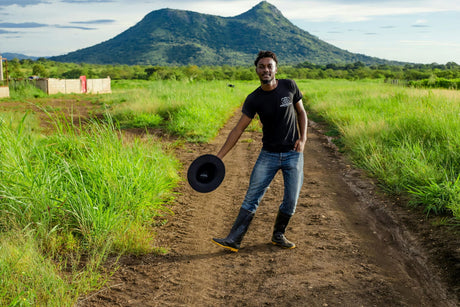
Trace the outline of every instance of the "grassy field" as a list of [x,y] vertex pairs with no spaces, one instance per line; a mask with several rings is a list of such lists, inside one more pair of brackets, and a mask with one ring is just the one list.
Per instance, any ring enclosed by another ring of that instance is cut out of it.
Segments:
[[179,136],[193,142],[205,142],[216,135],[225,122],[241,104],[246,94],[254,88],[257,82],[239,82],[230,86],[226,81],[204,81],[200,82],[160,81],[152,82],[140,80],[136,81],[114,81],[113,86],[115,93],[109,98],[104,100],[106,104],[110,106],[110,112],[114,119],[123,127],[157,127],[165,129],[169,134]]
[[[65,119],[55,118],[54,134],[43,134],[34,113],[0,113],[0,306],[73,305],[79,295],[101,286],[108,274],[103,274],[100,267],[108,255],[135,254],[150,252],[162,252],[162,248],[151,244],[156,226],[164,222],[174,196],[173,190],[180,179],[177,174],[181,167],[167,146],[149,138],[126,141],[120,138],[120,128],[158,128],[185,141],[205,142],[211,139],[257,85],[256,81],[236,82],[230,87],[225,81],[199,82],[175,81],[112,81],[113,94],[81,97],[100,103],[104,113],[102,120],[94,120],[82,127],[76,127]],[[376,177],[389,192],[397,194],[408,193],[413,204],[424,206],[427,213],[445,214],[460,220],[460,159],[460,120],[459,92],[444,90],[421,90],[391,86],[379,82],[319,81],[299,80],[298,84],[305,96],[304,101],[311,114],[324,119],[340,134],[344,152],[349,153],[356,163]],[[35,90],[23,88],[11,95],[19,101],[30,101],[39,96]]]
[[[108,275],[101,273],[100,265],[106,260],[108,255],[135,254],[165,251],[160,247],[153,245],[155,226],[164,223],[174,196],[173,190],[180,179],[177,173],[181,167],[166,145],[153,138],[125,141],[120,137],[120,129],[131,127],[160,128],[184,140],[205,142],[214,136],[239,105],[251,85],[242,83],[234,88],[223,82],[204,82],[198,83],[163,81],[154,82],[140,81],[114,81],[113,94],[88,97],[92,102],[97,101],[105,112],[102,120],[93,120],[82,128],[60,117],[54,119],[54,133],[44,135],[35,112],[5,112],[0,114],[0,292],[0,306],[73,305],[80,295],[101,286]],[[33,88],[25,86],[13,91],[11,101],[33,102],[42,96]]]
[[353,82],[339,81],[300,81],[300,86],[306,97],[305,101],[309,110],[321,116],[339,132],[344,146],[343,150],[350,154],[356,164],[367,170],[380,181],[385,189],[393,194],[409,193],[411,204],[423,206],[426,213],[445,214],[460,219],[460,92],[453,90],[431,90],[397,87],[372,81]]
[[[130,144],[123,143],[113,126],[94,123],[84,132],[76,133],[63,122],[57,128],[57,133],[45,137],[31,132],[24,122],[16,127],[3,123],[0,129],[0,195],[1,209],[0,214],[1,240],[9,244],[2,244],[0,259],[2,275],[0,289],[0,305],[6,305],[14,301],[42,305],[59,291],[73,299],[100,278],[96,269],[110,253],[142,253],[156,250],[151,243],[155,217],[161,215],[172,196],[171,190],[179,179],[177,173],[178,163],[157,144],[136,141]],[[72,271],[69,280],[61,278],[57,271]],[[42,280],[41,269],[48,271],[50,280]],[[83,260],[86,265],[82,273],[80,266]],[[47,268],[36,269],[43,263]],[[64,298],[52,301],[65,302]],[[42,285],[45,281],[51,284]]]

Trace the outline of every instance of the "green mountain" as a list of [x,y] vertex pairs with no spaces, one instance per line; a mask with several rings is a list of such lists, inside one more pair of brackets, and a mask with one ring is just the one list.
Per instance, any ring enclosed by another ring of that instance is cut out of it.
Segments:
[[78,50],[61,56],[51,57],[51,60],[67,62],[103,64],[154,65],[251,65],[258,50],[271,50],[277,53],[281,64],[295,64],[307,61],[316,64],[339,63],[353,63],[359,61],[366,64],[396,64],[394,62],[345,51],[323,41],[294,25],[274,6],[264,0],[250,10],[240,15],[233,17],[223,17],[181,10],[169,9],[164,9],[153,11],[147,15],[137,24],[113,38],[109,40],[87,48]]
[[11,60],[15,58],[20,59],[18,60],[24,59],[37,60],[39,57],[30,56],[18,53],[10,53],[6,52],[0,55],[4,56],[2,57],[9,59],[7,60]]

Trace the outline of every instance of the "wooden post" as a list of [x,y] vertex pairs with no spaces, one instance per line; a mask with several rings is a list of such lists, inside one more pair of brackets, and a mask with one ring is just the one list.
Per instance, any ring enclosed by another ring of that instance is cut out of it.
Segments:
[[0,81],[4,80],[3,79],[3,59],[0,53]]

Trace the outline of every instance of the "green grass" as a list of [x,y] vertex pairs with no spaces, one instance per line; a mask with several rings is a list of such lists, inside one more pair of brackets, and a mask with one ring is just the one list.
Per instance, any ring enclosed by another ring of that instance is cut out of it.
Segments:
[[[155,221],[170,210],[165,206],[173,197],[172,190],[180,179],[177,174],[178,162],[164,151],[161,145],[151,140],[136,140],[125,143],[113,125],[94,122],[84,131],[60,120],[56,122],[57,133],[45,137],[33,132],[24,117],[21,122],[11,125],[4,119],[0,127],[0,232],[2,241],[11,241],[10,246],[2,245],[2,280],[16,281],[2,284],[0,290],[3,294],[1,305],[15,304],[26,305],[47,305],[53,302],[60,293],[46,295],[39,291],[50,291],[42,282],[41,269],[51,283],[61,283],[68,300],[76,300],[77,294],[97,286],[93,280],[99,280],[98,266],[111,254],[161,252],[153,243]],[[63,278],[61,270],[73,272],[69,278]],[[19,256],[18,260],[10,263],[11,253]],[[24,256],[21,251],[26,249],[31,253]],[[61,291],[56,286],[50,286],[52,290]],[[17,270],[24,270],[24,274],[17,275]],[[22,241],[11,238],[28,237]]]
[[423,206],[427,214],[431,213],[442,214],[448,213],[460,220],[460,130],[460,95],[457,91],[412,89],[392,86],[373,81],[350,82],[346,81],[306,81],[299,84],[306,97],[305,101],[307,106],[311,111],[320,115],[340,132],[344,146],[356,163],[367,170],[380,180],[388,191],[395,194],[407,193],[411,195],[411,204]]
[[31,306],[44,305],[44,302],[49,302],[49,306],[57,306],[61,304],[64,306],[70,306],[75,299],[75,294],[69,295],[68,293],[73,291],[68,283],[61,275],[58,269],[51,259],[44,257],[36,243],[31,232],[27,233],[0,233],[0,306]]
[[[77,127],[62,119],[55,120],[55,133],[43,136],[33,114],[2,113],[0,123],[0,305],[16,305],[23,306],[52,305],[56,302],[69,306],[74,304],[78,296],[100,287],[106,277],[99,268],[108,255],[135,254],[165,251],[153,243],[155,227],[164,222],[174,198],[173,190],[179,181],[178,172],[181,165],[155,137],[130,140],[121,137],[120,128],[130,127],[159,128],[182,139],[197,142],[208,142],[242,103],[247,94],[258,86],[257,82],[234,82],[235,87],[228,87],[226,82],[148,81],[115,81],[112,85],[113,94],[97,95],[98,102],[108,109],[103,122],[94,121],[83,127]],[[380,180],[387,190],[396,194],[409,193],[413,204],[422,205],[428,213],[450,214],[459,219],[459,159],[460,149],[459,130],[459,95],[456,91],[438,90],[421,90],[395,87],[377,82],[323,81],[298,81],[308,110],[332,124],[331,133],[340,134],[342,147],[356,162]],[[258,130],[260,125],[255,121],[251,129]]]
[[24,81],[10,81],[9,88],[10,86],[10,100],[20,100],[20,101],[27,97],[32,97],[37,98],[42,97],[46,97],[47,95],[46,93],[36,87],[31,83],[26,80]]
[[[102,103],[107,111],[103,122],[95,121],[78,127],[63,119],[55,119],[55,133],[43,135],[38,120],[34,114],[0,113],[0,227],[0,262],[1,266],[0,305],[40,306],[57,304],[69,306],[74,304],[79,296],[101,287],[107,275],[102,274],[101,267],[108,255],[162,253],[166,249],[153,243],[155,227],[164,223],[174,198],[173,190],[180,179],[177,173],[181,166],[168,150],[170,145],[164,145],[153,137],[129,139],[120,137],[123,133],[117,127],[150,127],[163,129],[169,133],[191,141],[206,141],[215,136],[226,121],[242,103],[246,94],[258,84],[239,82],[233,89],[224,82],[119,81],[113,83],[113,94],[97,95],[98,103]],[[36,98],[34,92],[18,92],[17,99],[32,102]],[[46,112],[46,104],[42,100],[40,108]]]
[[242,103],[246,95],[258,86],[257,82],[249,82],[239,81],[235,83],[235,87],[228,87],[226,81],[199,81],[195,82],[185,81],[114,81],[112,85],[114,94],[105,98],[104,103],[109,106],[112,117],[123,127],[139,127],[164,128],[169,134],[178,136],[193,142],[205,142],[216,136],[219,130],[228,119]]

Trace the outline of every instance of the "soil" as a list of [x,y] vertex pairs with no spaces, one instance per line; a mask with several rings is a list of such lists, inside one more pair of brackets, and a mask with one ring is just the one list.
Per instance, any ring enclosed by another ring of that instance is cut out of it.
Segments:
[[[124,256],[116,263],[108,263],[108,267],[119,266],[104,288],[79,299],[77,306],[403,306],[460,306],[460,239],[455,229],[431,223],[421,212],[408,208],[403,199],[395,199],[383,193],[377,184],[349,162],[324,135],[321,125],[310,122],[309,137],[305,152],[305,178],[296,212],[285,235],[298,246],[293,250],[284,250],[270,243],[274,220],[283,195],[283,180],[280,174],[276,176],[260,206],[238,253],[229,252],[211,243],[211,237],[226,237],[238,212],[248,184],[250,173],[261,146],[261,133],[245,132],[235,148],[224,158],[226,176],[221,186],[211,193],[202,194],[195,191],[184,180],[177,189],[177,199],[171,208],[175,214],[168,216],[168,223],[158,228],[154,243],[169,250],[163,255]],[[238,112],[210,144],[185,144],[177,149],[177,156],[183,164],[182,177],[186,178],[187,168],[196,157],[208,153],[215,154],[240,116]]]

